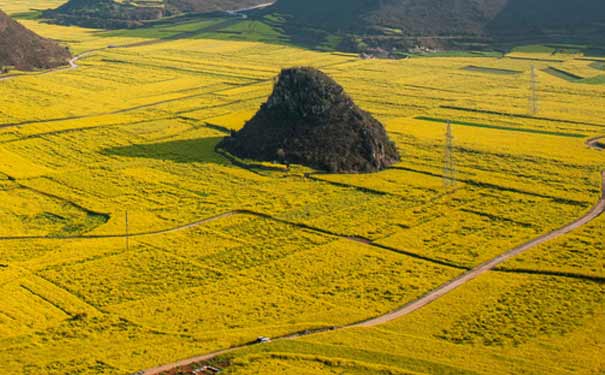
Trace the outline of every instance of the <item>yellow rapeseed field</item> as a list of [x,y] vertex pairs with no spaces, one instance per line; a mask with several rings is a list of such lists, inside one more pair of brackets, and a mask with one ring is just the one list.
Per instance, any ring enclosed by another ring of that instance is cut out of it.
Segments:
[[[539,61],[549,53],[528,47],[500,59],[483,57],[441,57],[398,60],[362,60],[352,55],[312,51],[283,44],[213,39],[202,36],[125,46],[203,28],[212,20],[140,30],[109,32],[51,25],[29,20],[26,25],[69,46],[76,53],[95,50],[78,61],[78,69],[22,76],[0,84],[0,374],[122,374],[248,342],[261,335],[276,336],[312,329],[344,325],[381,315],[415,299],[471,268],[535,237],[554,230],[584,214],[600,198],[604,154],[584,145],[589,138],[605,134],[605,85],[570,81],[549,73],[551,66],[588,77],[600,74],[577,54],[558,55],[556,61]],[[527,253],[412,315],[376,328],[346,330],[284,341],[230,355],[228,373],[400,374],[407,373],[597,373],[605,368],[602,241],[603,219]],[[402,155],[401,163],[373,175],[328,175],[298,166],[241,167],[214,150],[224,135],[243,126],[270,94],[274,77],[284,66],[315,66],[337,79],[359,105],[383,122]],[[453,123],[454,186],[444,182],[445,133],[447,120]],[[539,113],[529,117],[529,72],[533,64],[538,74]],[[11,13],[28,12],[32,2],[0,1]],[[516,71],[503,76],[498,70]]]

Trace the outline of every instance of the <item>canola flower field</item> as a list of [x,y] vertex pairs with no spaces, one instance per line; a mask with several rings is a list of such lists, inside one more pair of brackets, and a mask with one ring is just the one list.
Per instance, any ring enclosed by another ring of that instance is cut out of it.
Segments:
[[[291,45],[221,38],[212,27],[224,21],[207,19],[141,30],[106,32],[22,20],[35,31],[68,44],[75,53],[97,50],[78,61],[78,69],[22,76],[0,82],[0,374],[123,374],[253,341],[259,335],[275,337],[301,331],[345,325],[381,315],[414,300],[469,269],[531,239],[565,225],[587,212],[600,196],[604,154],[586,146],[587,139],[605,134],[605,85],[598,83],[603,71],[579,53],[519,49],[504,57],[423,57],[400,60],[362,60],[354,55],[306,50]],[[592,374],[605,371],[604,218],[599,218],[577,231],[529,251],[413,314],[381,326],[341,330],[255,347],[224,356],[230,374],[284,373],[289,374],[527,373]],[[403,160],[391,169],[372,175],[328,175],[294,165],[289,171],[277,166],[235,163],[215,151],[216,144],[231,130],[241,128],[270,94],[273,80],[281,68],[300,65],[316,66],[336,79],[359,105],[382,121],[401,152]],[[443,184],[446,121],[453,122],[455,185]],[[539,113],[528,115],[531,65],[538,74]],[[31,1],[0,1],[12,14],[29,11]],[[553,68],[593,80],[570,80],[553,73]],[[127,212],[129,239],[125,240]]]

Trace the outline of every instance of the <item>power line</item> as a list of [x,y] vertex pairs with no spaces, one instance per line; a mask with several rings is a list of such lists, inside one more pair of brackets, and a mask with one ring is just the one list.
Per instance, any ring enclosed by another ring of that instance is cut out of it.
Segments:
[[126,211],[125,214],[125,237],[126,249],[128,252],[129,248],[129,228],[128,215],[128,211]]
[[447,124],[446,137],[446,141],[444,157],[444,169],[443,173],[444,179],[444,185],[447,189],[455,184],[455,170],[453,150],[453,143],[454,139],[453,134],[451,121],[447,120]]
[[529,111],[530,115],[536,115],[539,110],[539,101],[537,91],[538,83],[536,70],[535,65],[531,65],[530,82],[530,88],[529,107]]

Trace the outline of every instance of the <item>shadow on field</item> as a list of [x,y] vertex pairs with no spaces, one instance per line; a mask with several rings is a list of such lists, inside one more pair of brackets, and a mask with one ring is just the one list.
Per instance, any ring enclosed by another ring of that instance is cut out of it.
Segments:
[[171,141],[162,143],[148,144],[139,144],[127,146],[106,149],[101,152],[105,155],[123,157],[146,158],[171,161],[179,163],[191,163],[195,162],[202,163],[229,164],[229,162],[215,152],[215,146],[224,138],[220,137],[212,137],[196,139]]

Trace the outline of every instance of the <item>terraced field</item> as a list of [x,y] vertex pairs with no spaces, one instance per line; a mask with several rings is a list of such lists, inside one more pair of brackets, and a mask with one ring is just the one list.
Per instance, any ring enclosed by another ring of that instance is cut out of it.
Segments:
[[[605,134],[605,86],[564,79],[544,71],[552,67],[585,77],[602,73],[580,55],[558,55],[555,62],[535,52],[514,52],[511,58],[461,57],[413,58],[399,61],[362,60],[352,55],[304,50],[288,45],[220,38],[206,27],[222,20],[200,20],[139,31],[107,33],[26,21],[33,30],[64,41],[77,53],[96,50],[78,61],[78,69],[20,76],[0,83],[0,374],[125,374],[250,342],[261,335],[274,337],[350,324],[383,315],[422,296],[476,266],[534,238],[557,229],[585,214],[600,199],[604,154],[586,145],[588,139]],[[605,370],[603,216],[576,231],[529,250],[419,310],[384,325],[326,332],[233,352],[218,359],[228,373],[452,373],[598,373]],[[308,64],[322,69],[341,83],[359,105],[383,121],[404,157],[395,167],[374,175],[328,175],[297,166],[291,168],[234,160],[214,151],[217,142],[232,129],[239,129],[271,92],[273,78],[281,68]],[[453,121],[456,185],[444,185],[445,122]],[[540,110],[536,116],[528,116],[529,72],[533,64],[538,70]],[[28,11],[14,6],[12,13]]]

